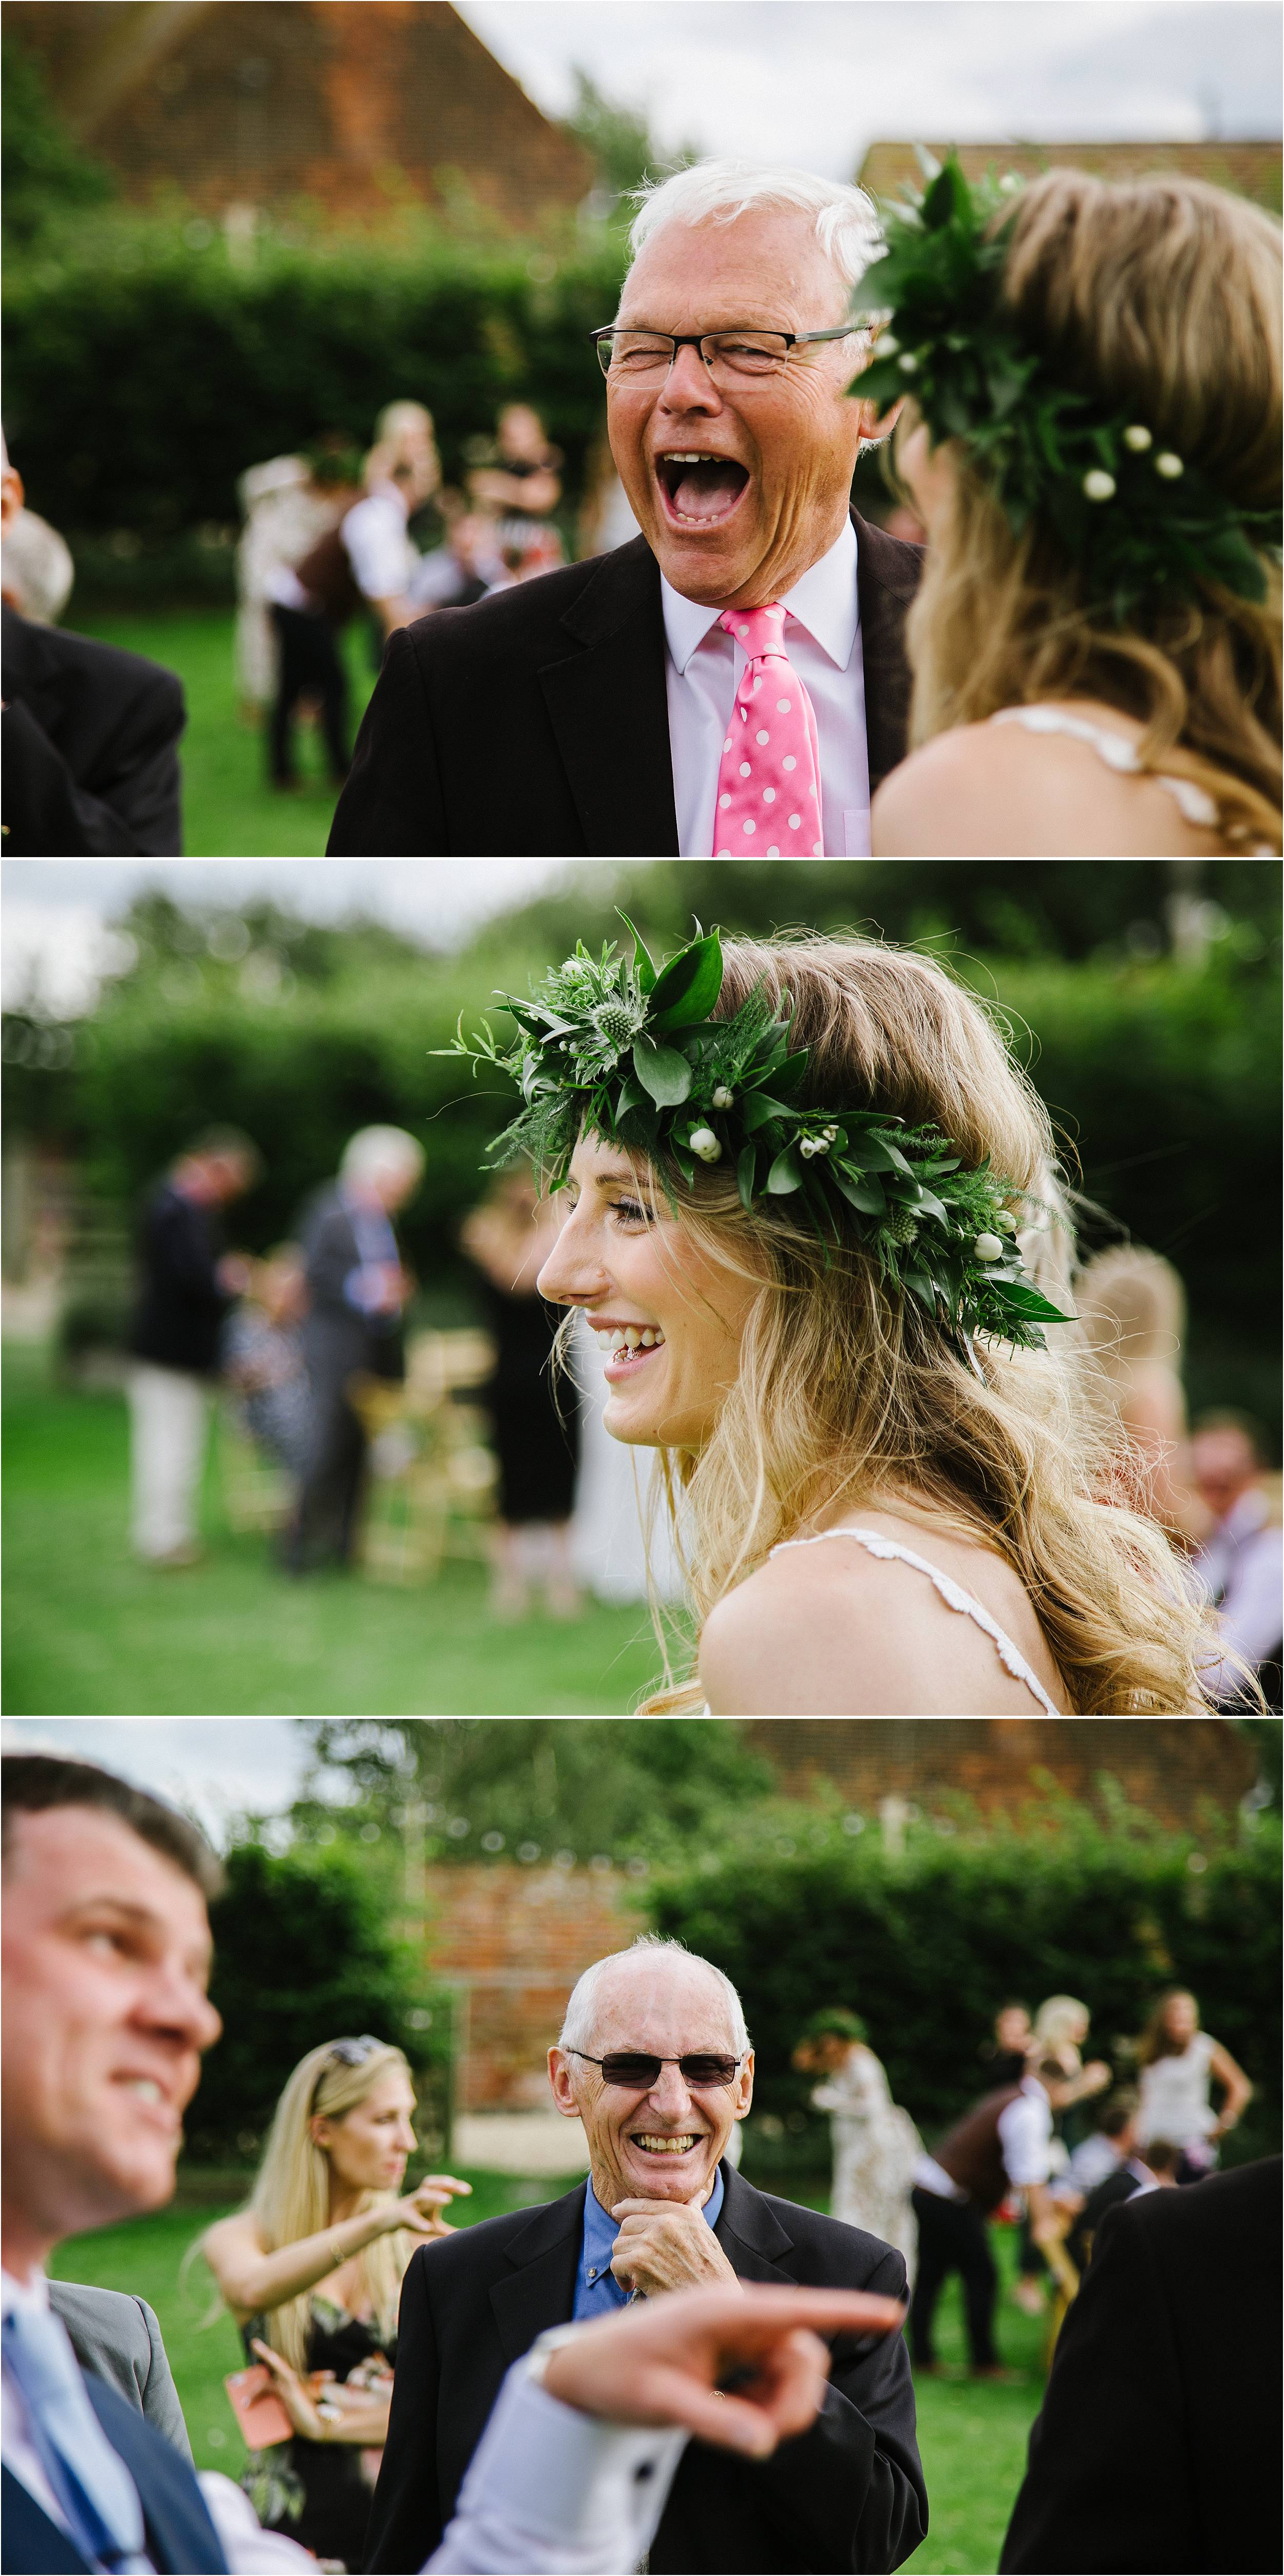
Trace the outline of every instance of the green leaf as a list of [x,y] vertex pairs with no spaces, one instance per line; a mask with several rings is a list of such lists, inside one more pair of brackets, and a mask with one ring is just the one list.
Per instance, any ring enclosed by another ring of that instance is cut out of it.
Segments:
[[790,1055],[773,1067],[771,1077],[777,1091],[786,1092],[795,1090],[809,1061],[809,1050],[804,1049]]
[[782,1195],[789,1194],[801,1188],[803,1175],[792,1148],[785,1148],[773,1161],[766,1182],[766,1190],[769,1194]]
[[786,1105],[760,1091],[749,1091],[744,1095],[741,1105],[740,1123],[749,1134],[776,1119],[791,1119],[795,1114]]
[[756,1165],[756,1148],[750,1144],[743,1147],[737,1159],[737,1184],[741,1202],[747,1212],[751,1212],[755,1187]]
[[636,949],[635,974],[639,990],[645,994],[651,993],[656,985],[657,971],[639,932],[624,911],[617,906],[618,913],[634,940]]
[[646,1096],[638,1084],[631,1078],[626,1078],[621,1085],[616,1102],[615,1113],[617,1120],[625,1116],[628,1112],[641,1104]]
[[644,1030],[635,1041],[632,1051],[632,1060],[639,1084],[658,1107],[676,1107],[688,1098],[691,1089],[692,1069],[686,1057],[675,1049],[660,1045]]
[[886,1203],[882,1186],[875,1176],[857,1177],[843,1166],[834,1163],[831,1167],[831,1177],[835,1185],[852,1206],[863,1214],[880,1215],[885,1212]]
[[985,1283],[991,1293],[1007,1311],[1033,1321],[1046,1322],[1069,1322],[1077,1320],[1075,1316],[1065,1314],[1054,1306],[1028,1282],[991,1279]]
[[647,1029],[666,1032],[693,1025],[707,1018],[718,1000],[723,978],[723,962],[719,937],[716,932],[692,943],[678,954],[661,970],[651,994]]

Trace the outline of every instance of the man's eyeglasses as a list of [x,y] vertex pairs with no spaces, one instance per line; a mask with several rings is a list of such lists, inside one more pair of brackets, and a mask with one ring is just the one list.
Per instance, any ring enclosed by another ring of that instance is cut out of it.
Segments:
[[733,2085],[744,2058],[716,2053],[692,2053],[673,2058],[633,2052],[612,2052],[599,2059],[575,2048],[565,2051],[599,2067],[605,2084],[623,2089],[645,2091],[657,2084],[664,2065],[677,2064],[685,2084],[691,2089],[728,2088]]
[[603,374],[615,383],[645,385],[662,383],[675,363],[680,348],[695,347],[715,384],[739,388],[774,377],[784,369],[793,349],[857,335],[854,325],[794,334],[747,326],[696,335],[673,335],[608,325],[591,333]]

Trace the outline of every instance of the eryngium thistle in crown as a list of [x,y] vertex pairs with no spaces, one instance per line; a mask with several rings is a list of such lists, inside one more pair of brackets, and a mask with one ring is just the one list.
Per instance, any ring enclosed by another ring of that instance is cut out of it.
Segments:
[[552,1188],[561,1184],[582,1133],[618,1144],[653,1165],[672,1204],[679,1182],[693,1190],[698,1169],[726,1165],[747,1213],[773,1199],[828,1245],[854,1244],[876,1261],[888,1292],[910,1296],[950,1334],[965,1343],[975,1332],[1029,1348],[1044,1346],[1043,1324],[1069,1321],[1026,1276],[1016,1238],[1028,1196],[985,1164],[970,1170],[942,1131],[870,1108],[796,1106],[809,1050],[791,1046],[791,997],[783,993],[780,1011],[761,983],[730,1018],[714,1019],[724,977],[719,933],[702,934],[657,970],[633,924],[621,915],[637,946],[631,965],[610,943],[597,959],[582,945],[527,998],[497,995],[519,1028],[515,1045],[500,1048],[487,1021],[478,1036],[436,1052],[494,1065],[518,1085],[524,1107],[488,1149],[492,1165],[529,1158]]

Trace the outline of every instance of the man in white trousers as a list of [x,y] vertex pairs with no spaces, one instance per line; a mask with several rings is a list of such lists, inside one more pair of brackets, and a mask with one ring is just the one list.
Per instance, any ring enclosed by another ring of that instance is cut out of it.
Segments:
[[248,1138],[234,1129],[212,1129],[180,1156],[147,1204],[140,1241],[142,1285],[130,1337],[129,1401],[131,1422],[132,1540],[136,1555],[153,1567],[173,1570],[198,1560],[197,1506],[206,1435],[209,1382],[217,1367],[220,1330],[230,1306],[249,1281],[245,1258],[221,1250],[217,1212],[252,1186],[262,1166],[258,1151]]

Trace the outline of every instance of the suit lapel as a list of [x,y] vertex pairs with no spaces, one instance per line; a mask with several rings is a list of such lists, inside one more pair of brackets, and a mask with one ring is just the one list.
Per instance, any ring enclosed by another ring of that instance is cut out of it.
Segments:
[[89,2564],[68,2537],[37,2502],[21,2482],[6,2466],[0,2474],[4,2537],[4,2566],[24,2570],[24,2576],[83,2576]]
[[645,540],[640,537],[603,558],[599,570],[561,622],[576,650],[544,667],[538,676],[589,856],[677,856],[677,837],[665,678],[665,648],[658,567]]
[[912,681],[904,643],[904,622],[921,574],[923,552],[853,514],[858,540],[858,594],[863,654],[867,739],[871,792],[906,757],[909,709]]
[[739,2278],[764,2282],[793,2284],[796,2277],[788,2262],[793,2243],[764,2198],[733,2168],[723,2163],[724,2200],[714,2232]]
[[536,2213],[530,2225],[511,2241],[505,2252],[513,2274],[491,2287],[490,2302],[506,2366],[521,2357],[545,2328],[571,2320],[582,2239],[586,2184]]

